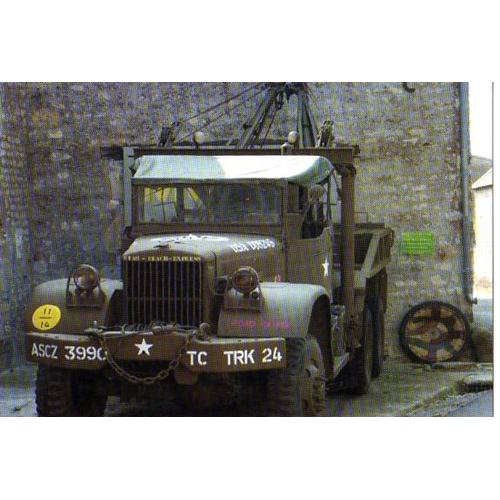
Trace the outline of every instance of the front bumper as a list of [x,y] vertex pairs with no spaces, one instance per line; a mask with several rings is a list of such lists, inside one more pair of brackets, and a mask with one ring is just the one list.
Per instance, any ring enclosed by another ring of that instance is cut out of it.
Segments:
[[[209,336],[202,340],[195,337],[180,360],[181,364],[191,371],[198,373],[224,373],[282,368],[286,367],[286,344],[284,338],[223,338]],[[105,353],[96,337],[89,334],[76,335],[35,332],[27,332],[25,336],[26,359],[32,362],[70,369],[100,370],[108,364]],[[106,345],[115,361],[153,362],[169,361],[175,358],[185,342],[186,332],[172,331],[167,333],[155,334],[151,331],[129,332],[109,331],[105,333]]]

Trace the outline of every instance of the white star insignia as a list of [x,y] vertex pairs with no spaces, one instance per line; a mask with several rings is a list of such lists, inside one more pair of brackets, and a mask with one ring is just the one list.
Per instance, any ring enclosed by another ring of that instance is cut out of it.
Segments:
[[150,344],[146,343],[145,339],[143,338],[141,344],[133,344],[139,349],[138,354],[139,357],[142,353],[144,353],[148,356],[150,356],[150,352],[149,351],[153,344]]
[[324,277],[327,277],[329,274],[329,263],[327,257],[325,258],[325,262],[323,263],[322,264],[324,271]]

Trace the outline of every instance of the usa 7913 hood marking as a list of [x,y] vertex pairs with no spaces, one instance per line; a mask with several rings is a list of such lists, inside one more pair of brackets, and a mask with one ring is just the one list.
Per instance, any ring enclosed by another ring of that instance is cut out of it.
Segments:
[[262,239],[258,240],[250,240],[245,242],[237,243],[230,245],[235,253],[247,252],[251,250],[262,250],[270,248],[275,248],[276,244],[273,240],[269,239]]
[[177,235],[170,237],[155,238],[151,241],[156,242],[163,244],[170,243],[189,242],[197,241],[220,242],[229,241],[228,237],[213,235],[207,235],[203,234],[201,235],[191,234],[186,235]]

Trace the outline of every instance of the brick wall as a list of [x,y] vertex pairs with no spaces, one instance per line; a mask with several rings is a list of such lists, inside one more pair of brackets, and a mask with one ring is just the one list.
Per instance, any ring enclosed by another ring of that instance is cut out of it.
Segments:
[[[116,248],[121,228],[121,196],[120,163],[101,159],[100,148],[111,144],[156,143],[161,124],[185,118],[245,89],[249,84],[141,84],[1,84],[2,113],[0,119],[2,172],[0,176],[0,247],[2,282],[0,286],[0,335],[13,335],[19,328],[18,318],[31,286],[44,280],[65,276],[74,264],[84,261],[94,262],[107,276],[118,276]],[[341,83],[337,84],[311,84],[314,112],[319,123],[326,118],[333,118],[338,141],[360,144],[361,156],[359,164],[357,210],[368,213],[371,221],[385,221],[396,230],[394,257],[390,267],[388,326],[390,352],[398,353],[396,331],[398,323],[409,306],[428,299],[443,299],[469,311],[461,295],[461,226],[458,115],[458,85],[450,83],[417,84],[415,93],[406,92],[400,83]],[[238,108],[227,105],[221,110],[228,113],[207,129],[210,139],[225,138],[237,132],[255,107],[255,98]],[[398,247],[401,232],[431,230],[435,239],[434,255],[415,257],[399,256]],[[292,115],[285,109],[272,133],[274,137],[284,138],[293,125]],[[195,117],[180,134],[188,134],[195,128],[207,123]]]

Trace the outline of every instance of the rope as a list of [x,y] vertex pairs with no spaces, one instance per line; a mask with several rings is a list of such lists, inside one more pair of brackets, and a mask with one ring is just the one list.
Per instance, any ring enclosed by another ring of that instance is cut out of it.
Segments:
[[179,125],[184,124],[189,121],[193,119],[197,118],[214,110],[223,105],[228,103],[237,98],[254,89],[260,85],[260,82],[254,85],[229,98],[210,107],[205,110],[183,120],[179,121]]

